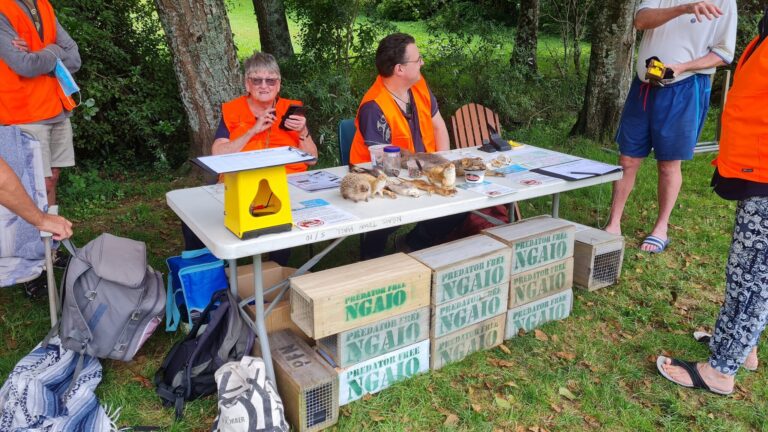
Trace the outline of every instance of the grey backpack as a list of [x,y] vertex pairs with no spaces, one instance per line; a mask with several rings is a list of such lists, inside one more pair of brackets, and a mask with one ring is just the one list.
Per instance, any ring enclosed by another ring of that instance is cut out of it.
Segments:
[[63,348],[94,357],[130,361],[163,319],[166,300],[166,295],[161,273],[154,270],[147,264],[145,243],[104,233],[77,250],[68,240],[64,242],[72,257],[66,269],[63,281],[64,294],[61,320],[50,332],[47,339],[58,333]]

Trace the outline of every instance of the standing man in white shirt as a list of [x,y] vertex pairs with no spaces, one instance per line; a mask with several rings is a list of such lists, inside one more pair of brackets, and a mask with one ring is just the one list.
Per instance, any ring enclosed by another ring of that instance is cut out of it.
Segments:
[[[708,110],[712,75],[716,67],[728,64],[733,60],[736,37],[737,11],[735,0],[688,1],[684,0],[642,0],[635,14],[634,26],[643,32],[636,65],[637,78],[633,80],[625,105],[616,138],[621,155],[619,161],[624,170],[624,178],[614,183],[612,204],[606,232],[621,234],[621,219],[626,202],[634,186],[637,170],[653,148],[658,170],[658,216],[652,230],[639,249],[652,253],[662,253],[669,243],[668,228],[669,220],[682,184],[681,161],[691,159]],[[675,74],[661,86],[649,83],[646,77],[646,60],[655,56]]]

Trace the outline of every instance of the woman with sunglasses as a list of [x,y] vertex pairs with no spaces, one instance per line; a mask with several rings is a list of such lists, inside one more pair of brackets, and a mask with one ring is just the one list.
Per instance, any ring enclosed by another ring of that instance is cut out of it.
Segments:
[[[212,151],[214,155],[287,146],[295,147],[317,157],[318,151],[306,125],[306,118],[301,114],[286,115],[291,105],[301,106],[302,102],[279,97],[281,79],[279,67],[274,57],[267,53],[256,52],[244,62],[245,78],[245,94],[222,105],[222,118],[213,142]],[[286,165],[287,173],[306,171],[308,163],[298,163]]]

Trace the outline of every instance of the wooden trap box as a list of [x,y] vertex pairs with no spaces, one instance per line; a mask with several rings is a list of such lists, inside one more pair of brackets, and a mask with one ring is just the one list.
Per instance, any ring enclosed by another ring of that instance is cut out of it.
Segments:
[[427,306],[367,325],[326,337],[318,340],[316,345],[340,367],[344,368],[372,358],[421,341],[429,337],[429,330],[430,308]]
[[574,239],[575,229],[573,224],[568,221],[547,216],[539,216],[511,224],[485,229],[483,233],[503,242],[512,247],[511,275],[517,274],[556,261],[562,260],[573,256]]
[[[270,313],[265,318],[265,324],[268,334],[284,329],[288,329],[298,335],[308,343],[313,343],[312,339],[308,336],[291,321],[290,312],[289,291],[273,308]],[[266,289],[286,279],[297,270],[294,268],[281,266],[273,261],[267,261],[262,263],[262,279],[264,288]],[[253,264],[238,266],[237,278],[238,280],[238,295],[240,299],[244,299],[253,295],[254,290],[253,271]],[[255,305],[249,305],[246,310],[251,318],[255,320]],[[265,296],[265,301],[270,302],[274,299],[277,293],[273,292]],[[265,304],[265,308],[269,306],[269,304]],[[254,354],[256,348],[254,345]]]
[[506,313],[464,328],[448,335],[431,341],[430,369],[437,370],[450,363],[459,361],[471,354],[478,351],[490,349],[501,344],[504,340]]
[[493,286],[506,283],[509,279],[509,274],[511,255],[511,249],[504,244],[487,236],[481,235],[476,235],[470,237],[414,252],[409,255],[432,269],[432,305],[441,304]]
[[568,317],[572,309],[573,297],[572,289],[570,289],[518,307],[507,311],[507,317],[505,339],[510,339],[517,336],[520,329],[529,332],[547,322],[564,319]]
[[398,253],[380,258],[374,259],[297,277],[291,278],[291,319],[310,337],[318,339],[369,324],[425,306],[429,305],[431,270],[414,259],[402,253]]
[[336,372],[310,347],[298,336],[287,330],[281,330],[270,335],[270,348],[272,355],[278,390],[284,405],[286,417],[294,431],[317,431],[328,427],[336,423],[338,419],[339,386]]
[[429,371],[429,350],[430,340],[426,340],[410,345],[344,369],[337,369],[339,382],[339,406],[343,406],[368,394],[376,393],[390,386],[396,382],[409,378],[419,373]]
[[430,338],[435,339],[506,312],[507,308],[509,291],[508,284],[494,286],[489,288],[441,305],[433,306],[431,331]]
[[511,309],[556,293],[562,291],[572,288],[573,280],[574,258],[566,258],[568,259],[553,262],[512,276],[510,283],[509,303],[508,308]]
[[592,291],[615,284],[619,279],[623,262],[624,250],[624,238],[619,235],[611,234],[601,230],[581,225],[577,227],[574,249],[574,284]]

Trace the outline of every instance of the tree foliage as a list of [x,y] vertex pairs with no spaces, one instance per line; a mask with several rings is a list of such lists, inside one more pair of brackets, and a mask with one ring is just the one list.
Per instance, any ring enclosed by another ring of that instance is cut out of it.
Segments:
[[82,90],[84,104],[76,110],[72,120],[74,124],[75,144],[80,159],[137,161],[141,162],[176,163],[186,154],[186,121],[178,94],[175,77],[161,29],[152,4],[142,0],[58,0],[53,2],[60,22],[68,31],[78,44],[83,62],[82,68],[75,77]]

